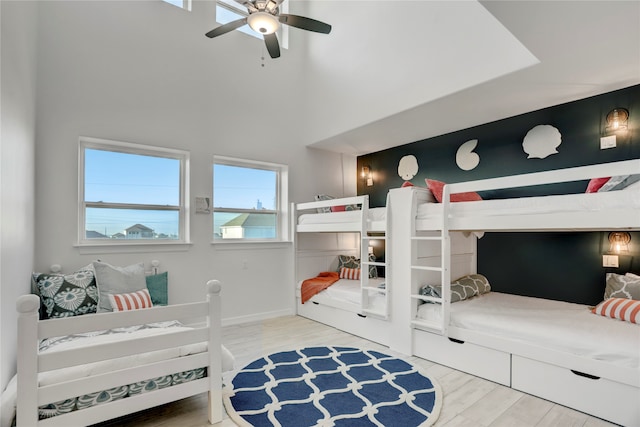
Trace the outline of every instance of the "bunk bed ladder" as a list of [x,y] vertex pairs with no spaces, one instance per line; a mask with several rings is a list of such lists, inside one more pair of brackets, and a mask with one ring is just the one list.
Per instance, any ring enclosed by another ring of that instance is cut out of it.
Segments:
[[[385,276],[389,277],[387,262],[370,261],[369,256],[369,248],[372,241],[383,241],[386,247],[387,238],[387,234],[374,234],[369,230],[368,213],[369,197],[365,195],[361,211],[361,228],[360,232],[361,240],[360,244],[361,284],[361,299],[362,315],[369,315],[387,320],[389,316],[388,282],[385,282],[385,288],[379,288],[370,284],[369,275],[369,268],[381,266],[385,267]],[[370,294],[375,293],[384,295],[384,305],[382,308],[376,307],[371,307]],[[387,225],[386,230],[389,230],[387,218]]]
[[[440,273],[441,297],[434,297],[421,295],[417,292],[411,295],[412,300],[418,300],[413,302],[413,326],[418,328],[440,333],[446,337],[448,333],[449,317],[450,289],[450,239],[448,217],[449,205],[443,199],[443,222],[438,235],[434,236],[429,236],[419,235],[415,226],[415,220],[418,202],[417,199],[417,193],[414,193],[412,204],[411,251],[412,288],[414,292],[418,291],[417,287],[423,284],[417,282],[415,275],[420,271],[428,271]],[[440,266],[426,266],[421,264],[418,257],[418,250],[420,242],[431,241],[439,242]],[[440,305],[441,313],[441,322],[417,320],[417,305],[420,303],[435,303]],[[445,193],[448,198],[448,193],[445,185]]]

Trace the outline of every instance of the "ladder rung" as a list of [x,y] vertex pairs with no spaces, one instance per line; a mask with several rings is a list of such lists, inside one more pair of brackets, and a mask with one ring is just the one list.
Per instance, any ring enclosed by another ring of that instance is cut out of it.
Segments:
[[443,240],[443,237],[441,236],[412,236],[411,239],[414,240],[419,240],[434,241],[438,241]]
[[416,270],[435,271],[443,271],[443,269],[442,267],[438,267],[420,266],[411,266],[411,268]]
[[415,294],[410,296],[412,297],[412,298],[421,300],[427,302],[442,303],[443,299],[441,298],[428,296],[424,295]]
[[376,262],[368,261],[364,261],[360,263],[363,265],[378,266],[386,266],[386,263],[384,262]]
[[370,286],[365,286],[360,289],[371,291],[377,291],[382,293],[386,293],[386,288],[381,288]]
[[411,325],[415,328],[426,329],[436,331],[440,333],[444,333],[444,329],[442,324],[438,322],[431,322],[423,320],[412,320]]
[[364,236],[363,235],[362,240],[386,240],[386,236]]
[[377,311],[363,308],[362,311],[363,314],[367,314],[387,319],[387,313],[382,311]]

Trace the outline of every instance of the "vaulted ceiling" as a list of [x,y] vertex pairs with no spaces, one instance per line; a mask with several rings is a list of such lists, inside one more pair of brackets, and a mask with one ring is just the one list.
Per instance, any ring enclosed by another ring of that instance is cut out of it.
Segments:
[[354,154],[364,154],[606,92],[640,83],[640,1],[327,1],[291,2],[291,10],[331,23],[334,29],[329,36],[310,35],[303,38],[308,57],[306,66],[308,113],[313,120],[309,122],[304,143],[312,147]]

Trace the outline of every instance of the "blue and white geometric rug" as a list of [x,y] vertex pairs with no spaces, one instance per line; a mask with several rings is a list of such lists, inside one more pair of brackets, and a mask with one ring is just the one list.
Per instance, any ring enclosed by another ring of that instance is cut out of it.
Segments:
[[442,394],[438,385],[419,371],[417,367],[405,361],[376,351],[334,346],[330,347],[313,347],[271,354],[249,364],[235,375],[224,396],[225,407],[231,419],[240,426],[269,427],[302,427],[315,426],[330,427],[398,426],[407,427],[432,425],[437,419],[441,409]]

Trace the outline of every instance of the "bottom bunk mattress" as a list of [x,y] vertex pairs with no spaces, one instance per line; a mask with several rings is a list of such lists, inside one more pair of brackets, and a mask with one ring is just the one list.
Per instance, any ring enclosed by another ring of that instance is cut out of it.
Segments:
[[[361,299],[362,299],[361,284],[360,280],[339,279],[329,287],[310,298],[305,304],[313,303],[326,305],[354,312],[360,312],[362,308]],[[385,311],[386,300],[384,292],[373,292],[369,291],[369,301],[368,308],[373,311]],[[368,287],[379,287],[382,289],[385,283],[385,278],[369,278]],[[302,281],[297,284],[296,294],[297,298],[301,299],[301,291]]]
[[[39,418],[43,419],[140,394],[202,378],[207,375],[206,367],[167,375],[92,393],[39,406]],[[40,386],[50,385],[138,366],[179,357],[200,353],[207,351],[207,343],[203,342],[124,357],[81,365],[40,373],[37,378]],[[120,341],[127,341],[190,329],[177,321],[164,322],[57,337],[42,340],[39,345],[39,352],[46,353],[81,348]],[[0,427],[10,426],[15,416],[17,376],[14,376],[2,396],[2,420]],[[234,359],[231,353],[223,346],[221,350],[222,354],[222,372],[233,369]]]
[[[590,306],[551,300],[493,292],[450,304],[450,325],[458,328],[471,330],[498,337],[521,342],[625,367],[638,369],[640,365],[640,325],[605,317],[592,313]],[[417,317],[422,320],[431,321],[441,321],[441,308],[440,304],[426,303],[419,306]]]

